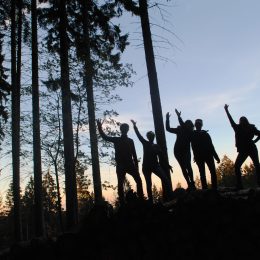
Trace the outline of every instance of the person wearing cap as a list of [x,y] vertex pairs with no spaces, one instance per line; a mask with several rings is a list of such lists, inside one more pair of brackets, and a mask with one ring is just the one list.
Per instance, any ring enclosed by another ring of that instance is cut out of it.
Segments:
[[[260,132],[254,125],[249,123],[248,119],[244,116],[240,117],[239,124],[235,123],[228,109],[229,105],[225,104],[224,108],[231,125],[235,133],[235,146],[236,144],[238,154],[235,163],[235,167],[236,183],[237,189],[243,189],[242,180],[241,167],[243,163],[244,163],[248,156],[250,157],[253,163],[255,168],[256,178],[258,186],[260,186],[260,165],[259,161],[258,150],[255,143],[260,139]],[[258,137],[253,141],[254,136]]]
[[115,155],[116,167],[116,171],[118,182],[118,191],[119,201],[121,205],[125,202],[124,189],[124,184],[126,173],[130,174],[134,179],[136,183],[137,187],[137,194],[139,198],[143,199],[143,192],[142,181],[139,172],[138,165],[138,161],[137,157],[134,143],[132,139],[127,136],[129,129],[129,125],[125,123],[120,125],[121,137],[111,137],[105,134],[102,128],[101,120],[97,120],[97,124],[99,132],[102,138],[106,141],[114,143]]
[[217,154],[208,131],[202,130],[203,123],[202,119],[196,119],[195,122],[195,129],[192,136],[191,142],[194,158],[199,170],[202,189],[206,189],[208,188],[205,169],[206,164],[208,168],[211,176],[211,183],[212,189],[217,189],[217,180],[216,169],[214,159],[219,163],[220,161],[218,154]]
[[148,200],[153,203],[152,188],[152,180],[151,178],[153,173],[158,176],[161,180],[166,189],[166,194],[169,199],[172,191],[172,185],[170,180],[167,176],[164,170],[164,167],[168,167],[172,172],[172,167],[167,163],[159,146],[159,145],[154,143],[155,133],[152,131],[148,131],[146,135],[148,141],[141,135],[138,129],[134,120],[131,120],[136,134],[143,146],[143,162],[142,169],[146,182]]
[[191,120],[187,120],[184,122],[181,117],[181,112],[179,112],[176,108],[175,110],[176,114],[177,114],[180,125],[176,128],[171,128],[170,125],[170,116],[169,111],[166,115],[166,129],[168,132],[176,134],[177,137],[174,146],[174,154],[181,168],[184,177],[187,183],[188,187],[189,190],[193,190],[196,188],[193,176],[193,170],[191,164],[191,150],[190,148],[192,132],[193,132],[194,126]]

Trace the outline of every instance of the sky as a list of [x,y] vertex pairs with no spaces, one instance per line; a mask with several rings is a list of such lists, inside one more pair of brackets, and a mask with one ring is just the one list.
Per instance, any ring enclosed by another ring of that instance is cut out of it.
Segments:
[[[230,112],[237,123],[240,116],[245,116],[260,129],[259,99],[260,95],[260,0],[185,0],[167,1],[159,0],[160,8],[156,7],[150,8],[149,11],[154,48],[156,56],[156,63],[164,122],[166,113],[171,112],[171,127],[176,127],[178,123],[174,110],[176,108],[181,111],[184,120],[189,119],[193,121],[197,118],[203,119],[205,130],[209,130],[216,150],[221,159],[226,154],[230,159],[235,160],[237,154],[235,146],[234,133],[224,112],[224,104],[229,104]],[[129,32],[130,45],[122,56],[122,60],[132,64],[136,74],[133,78],[134,84],[133,88],[126,88],[118,90],[118,94],[122,97],[122,101],[113,106],[119,113],[119,121],[131,124],[130,119],[136,120],[140,132],[145,136],[146,132],[154,129],[149,87],[139,18],[128,14],[120,22],[123,31]],[[166,137],[169,160],[173,168],[172,181],[174,189],[179,181],[185,188],[185,183],[178,164],[173,154],[173,149],[176,135],[166,132]],[[116,184],[115,168],[106,166],[102,171],[102,178]],[[128,136],[134,140],[138,155],[142,160],[142,146],[136,137],[131,126]],[[193,163],[194,177],[198,176],[197,164]],[[159,179],[154,176],[153,181],[160,184]],[[208,181],[210,181],[209,173],[207,173]],[[250,164],[250,159],[245,162]],[[130,181],[134,184],[129,176]]]

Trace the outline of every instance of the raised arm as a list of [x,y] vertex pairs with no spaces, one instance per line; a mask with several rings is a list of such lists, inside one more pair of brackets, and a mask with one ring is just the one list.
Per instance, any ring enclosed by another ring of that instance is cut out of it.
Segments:
[[166,130],[171,133],[175,133],[176,134],[177,132],[177,128],[171,128],[170,125],[170,119],[169,121],[170,116],[169,112],[167,112],[166,117]]
[[184,126],[184,122],[181,116],[181,112],[176,109],[175,110],[175,111],[177,115],[179,123],[181,126]]
[[230,113],[229,112],[228,107],[229,107],[226,103],[224,107],[224,108],[228,118],[232,127],[235,128],[237,125],[234,121]]
[[137,136],[141,143],[145,143],[146,141],[140,133],[136,125],[136,121],[132,120],[131,121],[133,125],[134,130]]
[[102,124],[100,119],[98,119],[97,122],[98,130],[102,138],[106,141],[113,142],[114,140],[114,138],[113,137],[109,137],[109,136],[105,134],[102,128]]

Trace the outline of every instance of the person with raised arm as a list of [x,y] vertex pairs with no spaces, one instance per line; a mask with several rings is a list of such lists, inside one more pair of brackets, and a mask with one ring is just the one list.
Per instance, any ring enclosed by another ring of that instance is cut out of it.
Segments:
[[148,131],[146,135],[148,141],[141,135],[134,120],[131,120],[136,134],[139,140],[143,146],[143,160],[142,169],[146,182],[148,200],[153,203],[152,188],[152,173],[158,176],[161,180],[166,190],[167,197],[170,198],[172,191],[172,185],[170,180],[167,176],[164,170],[164,167],[168,167],[172,172],[172,167],[167,163],[162,151],[159,146],[159,145],[154,143],[155,135],[153,131]]
[[112,142],[114,145],[115,152],[116,170],[117,177],[118,183],[118,195],[120,204],[123,204],[125,202],[124,189],[124,184],[126,173],[130,174],[134,179],[136,183],[137,187],[137,194],[139,198],[143,199],[143,192],[142,181],[139,172],[138,165],[138,161],[135,146],[133,140],[127,136],[129,129],[129,125],[125,123],[120,125],[121,137],[111,137],[105,134],[102,128],[101,120],[97,120],[97,124],[99,132],[101,136],[105,141]]
[[170,115],[169,111],[166,115],[166,129],[168,132],[176,134],[177,138],[174,147],[174,154],[181,168],[184,177],[187,183],[188,187],[188,189],[192,190],[195,189],[195,185],[193,176],[193,172],[191,164],[191,138],[194,127],[194,126],[191,120],[187,120],[184,122],[181,117],[181,112],[179,112],[176,108],[175,110],[180,124],[179,126],[175,128],[171,128],[170,125]]
[[[243,164],[249,155],[253,163],[255,168],[256,178],[258,186],[260,186],[260,166],[258,152],[257,148],[255,144],[260,138],[260,132],[254,125],[249,123],[248,119],[244,116],[240,117],[239,124],[235,123],[229,111],[229,106],[225,103],[224,108],[230,123],[235,133],[235,144],[237,148],[238,155],[235,161],[235,165],[236,183],[237,189],[243,189],[241,169],[242,164]],[[253,141],[254,136],[258,137]]]

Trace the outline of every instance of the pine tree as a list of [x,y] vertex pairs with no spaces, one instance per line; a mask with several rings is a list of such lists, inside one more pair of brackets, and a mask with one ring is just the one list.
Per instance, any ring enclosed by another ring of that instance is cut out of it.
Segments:
[[[11,75],[12,97],[12,150],[13,172],[13,189],[14,211],[14,236],[16,241],[22,240],[21,225],[20,197],[20,96],[19,79],[17,70],[18,68],[20,72],[20,67],[18,67],[18,60],[17,53],[21,53],[17,51],[17,37],[16,33],[17,27],[16,13],[17,9],[17,0],[12,0],[11,3],[11,56]],[[21,33],[21,30],[18,31]]]
[[[2,128],[4,123],[6,123],[8,118],[8,114],[6,106],[6,102],[10,93],[10,85],[7,81],[8,77],[6,73],[8,71],[7,70],[4,66],[4,61],[5,57],[2,51],[4,34],[0,33],[0,140],[2,140],[4,138],[5,134]],[[4,17],[1,17],[1,14],[0,16],[0,20],[4,19]],[[0,25],[0,29],[2,26],[4,25]]]
[[91,180],[87,177],[86,173],[86,169],[83,165],[82,166],[78,160],[76,163],[77,187],[78,194],[77,192],[78,198],[79,212],[80,216],[84,216],[88,210],[92,207],[94,201],[91,193],[89,189],[91,184]]
[[0,217],[4,215],[4,210],[3,199],[1,193],[0,194]]
[[256,188],[257,186],[257,181],[256,177],[255,168],[253,164],[253,163],[248,164],[250,165],[245,165],[242,170],[242,181],[245,188]]
[[5,210],[7,214],[7,215],[12,214],[13,214],[14,206],[13,188],[13,183],[11,182],[10,181],[9,187],[5,195]]
[[[75,165],[73,136],[72,119],[71,97],[70,80],[69,54],[70,46],[70,42],[68,34],[69,27],[68,26],[68,16],[67,9],[69,1],[55,1],[52,0],[48,1],[40,1],[43,2],[48,2],[49,5],[45,8],[41,8],[40,25],[48,29],[49,32],[48,46],[50,52],[55,53],[59,55],[60,69],[60,84],[62,95],[62,113],[64,152],[64,162],[66,193],[66,202],[67,228],[70,228],[76,225],[78,220],[78,214],[77,197],[76,184]],[[55,39],[51,38],[55,34]],[[50,26],[52,30],[49,30]]]
[[219,186],[230,187],[235,186],[236,181],[235,178],[235,174],[234,163],[228,156],[224,155],[221,161],[216,170],[218,182]]
[[21,202],[21,208],[22,222],[24,239],[26,240],[30,239],[34,236],[35,232],[35,224],[36,218],[35,220],[36,215],[34,214],[35,206],[35,202],[34,204],[35,198],[34,184],[34,180],[32,176],[31,175],[28,182],[25,187],[24,194],[22,197]]
[[158,203],[162,202],[163,198],[163,194],[161,189],[158,190],[157,186],[154,184],[153,183],[152,190],[153,201],[154,203]]
[[43,210],[42,199],[42,183],[41,150],[40,123],[39,93],[39,77],[38,54],[38,45],[37,14],[37,0],[31,0],[31,16],[32,38],[32,73],[32,103],[33,125],[33,155],[34,171],[34,175],[35,203],[35,232],[36,236],[44,236]]
[[50,172],[51,171],[47,171],[47,173],[43,175],[43,205],[45,213],[49,214],[51,213],[55,213],[55,215],[58,211],[57,202],[57,188],[53,177]]

